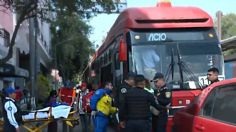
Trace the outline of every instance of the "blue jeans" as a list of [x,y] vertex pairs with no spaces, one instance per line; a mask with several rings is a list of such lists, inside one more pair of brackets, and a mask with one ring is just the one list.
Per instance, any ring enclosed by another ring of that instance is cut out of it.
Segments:
[[96,115],[95,120],[95,127],[94,132],[106,132],[109,120],[109,117],[101,115]]

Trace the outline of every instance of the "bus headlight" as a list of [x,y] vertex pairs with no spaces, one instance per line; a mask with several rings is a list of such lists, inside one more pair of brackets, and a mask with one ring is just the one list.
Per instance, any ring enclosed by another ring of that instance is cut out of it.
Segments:
[[135,35],[135,39],[138,40],[140,39],[140,36],[139,35]]
[[213,38],[215,36],[211,33],[210,33],[207,35],[211,38]]

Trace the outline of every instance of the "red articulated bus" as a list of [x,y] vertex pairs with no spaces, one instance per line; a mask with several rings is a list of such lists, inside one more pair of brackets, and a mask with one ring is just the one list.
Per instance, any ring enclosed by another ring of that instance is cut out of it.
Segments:
[[129,71],[132,71],[138,74],[142,74],[149,80],[153,79],[156,72],[161,72],[165,75],[167,83],[171,84],[172,92],[172,109],[169,110],[168,132],[170,130],[173,114],[180,109],[191,103],[195,96],[198,96],[201,91],[203,85],[208,83],[206,77],[208,69],[212,67],[218,68],[220,72],[220,78],[224,78],[224,63],[220,45],[214,29],[212,18],[207,13],[200,9],[195,7],[173,7],[170,2],[159,2],[156,7],[136,8],[131,8],[127,9],[121,13],[107,35],[105,42],[103,43],[94,56],[89,69],[96,73],[96,77],[101,83],[108,80],[113,82],[114,86],[118,86]]

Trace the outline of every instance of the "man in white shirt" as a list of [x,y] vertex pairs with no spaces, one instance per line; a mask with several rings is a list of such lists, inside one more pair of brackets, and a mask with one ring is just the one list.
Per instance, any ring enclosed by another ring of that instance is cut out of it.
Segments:
[[11,87],[7,87],[5,91],[6,91],[6,97],[4,101],[3,114],[4,120],[4,124],[3,131],[6,132],[4,131],[15,132],[19,132],[20,130],[19,131],[19,126],[22,121],[21,112],[19,108],[17,106],[15,100],[16,95],[15,93],[15,89]]
[[81,85],[79,93],[79,101],[78,99],[79,107],[79,112],[80,118],[82,129],[83,132],[87,132],[89,131],[88,126],[89,120],[88,122],[88,117],[87,112],[90,112],[86,110],[87,106],[87,103],[89,103],[85,97],[86,97],[86,96],[89,92],[88,88],[87,90],[87,85],[84,81]]

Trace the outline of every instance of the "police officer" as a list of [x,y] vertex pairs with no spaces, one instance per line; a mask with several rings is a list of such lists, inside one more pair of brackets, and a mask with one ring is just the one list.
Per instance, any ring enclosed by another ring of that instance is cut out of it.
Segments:
[[219,81],[218,77],[219,73],[219,70],[217,68],[213,67],[214,68],[210,68],[208,71],[207,76],[208,82],[209,80],[211,85],[212,84]]
[[[163,106],[168,107],[170,105],[171,101],[171,92],[166,85],[164,77],[165,76],[161,73],[157,72],[154,77],[153,80],[150,81],[155,83],[154,84],[156,88],[154,92],[154,93],[159,104]],[[159,115],[157,116],[153,115],[153,131],[156,132],[166,132],[166,128],[168,119],[168,115],[167,110],[163,110],[165,111],[160,111]]]
[[[129,72],[124,78],[123,82],[122,83],[118,88],[116,94],[114,102],[116,107],[118,107],[119,110],[122,103],[123,105],[124,101],[124,98],[126,93],[133,87],[134,87],[135,83],[134,84],[134,79],[136,75],[135,73],[131,72]],[[124,132],[124,126],[120,125],[120,130],[118,131],[123,132]],[[117,118],[118,123],[119,123],[119,119]]]
[[162,111],[166,109],[166,108],[156,103],[156,102],[153,95],[145,90],[144,91],[145,83],[145,79],[143,75],[137,75],[135,78],[135,87],[129,90],[125,95],[124,99],[124,103],[122,104],[121,105],[119,113],[120,121],[121,121],[121,125],[125,126],[125,132],[150,132],[151,129],[150,128],[149,121],[150,123],[150,105],[151,105],[160,111]]
[[16,104],[15,99],[16,95],[15,93],[15,89],[11,87],[7,87],[9,88],[6,88],[5,92],[6,92],[7,97],[5,97],[4,103],[3,116],[4,120],[4,124],[3,128],[4,132],[8,131],[11,132],[17,132],[21,131],[19,129],[19,125],[20,125],[22,121],[21,112],[17,105]]
[[124,79],[124,80],[118,89],[117,94],[115,101],[115,105],[118,106],[122,103],[123,103],[124,99],[124,95],[130,90],[130,88],[134,87],[134,79],[136,74],[132,72],[129,72],[125,78]]

